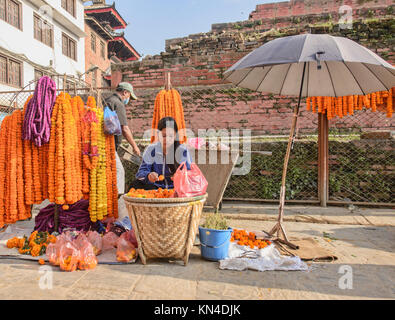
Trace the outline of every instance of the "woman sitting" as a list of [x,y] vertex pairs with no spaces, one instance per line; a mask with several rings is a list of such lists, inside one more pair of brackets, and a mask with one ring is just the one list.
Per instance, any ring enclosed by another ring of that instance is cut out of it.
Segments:
[[151,190],[162,188],[163,189],[174,189],[173,177],[180,164],[186,162],[187,169],[190,170],[191,168],[192,159],[187,147],[179,142],[178,128],[175,120],[171,117],[165,117],[160,120],[158,124],[159,137],[159,141],[148,146],[143,155],[143,161],[136,175],[136,179],[129,188]]

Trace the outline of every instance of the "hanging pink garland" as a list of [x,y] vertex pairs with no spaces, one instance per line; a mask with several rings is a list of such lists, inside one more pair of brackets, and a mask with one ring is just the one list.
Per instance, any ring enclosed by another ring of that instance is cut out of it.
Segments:
[[23,129],[23,139],[32,141],[39,147],[49,142],[51,129],[51,116],[56,97],[56,83],[49,77],[45,76],[40,78],[36,86],[33,98],[29,101],[24,118]]

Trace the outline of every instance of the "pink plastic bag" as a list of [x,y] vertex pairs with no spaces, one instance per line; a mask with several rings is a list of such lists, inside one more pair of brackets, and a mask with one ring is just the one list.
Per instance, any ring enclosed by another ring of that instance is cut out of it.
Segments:
[[77,268],[80,260],[80,250],[78,250],[71,242],[67,242],[61,246],[60,250],[60,254],[59,258],[60,262],[60,269],[64,271],[71,272],[76,271]]
[[112,232],[108,232],[108,233],[104,235],[103,240],[103,245],[102,249],[103,251],[110,250],[114,248],[116,248],[117,242],[119,238],[116,234]]
[[126,232],[121,235],[121,237],[123,237],[131,243],[132,243],[135,248],[139,247],[138,246],[138,243],[136,238],[134,230],[133,229],[131,230]]
[[126,263],[129,262],[137,257],[137,251],[135,247],[131,242],[127,240],[127,237],[126,232],[119,237],[117,244],[117,251],[116,253],[117,261]]
[[208,182],[196,164],[194,163],[191,164],[191,170],[187,170],[186,162],[183,162],[179,167],[176,172],[174,176],[174,188],[176,192],[178,197],[193,197],[205,194],[208,186]]
[[51,265],[58,266],[60,265],[60,252],[62,247],[67,243],[72,241],[72,238],[69,232],[66,232],[56,237],[58,238],[57,239],[56,243],[51,243],[47,246],[46,253],[46,254]]
[[78,243],[80,255],[78,264],[78,268],[81,270],[89,270],[93,269],[97,266],[98,262],[98,261],[94,252],[94,249],[91,243],[85,238],[85,240],[83,240]]
[[102,251],[102,246],[103,246],[102,242],[102,238],[99,233],[98,234],[95,230],[94,232],[90,231],[86,234],[88,241],[92,244],[94,251],[95,255],[99,255]]
[[90,243],[87,238],[85,234],[81,233],[80,233],[76,239],[72,241],[73,245],[78,249],[80,249],[84,246],[86,242]]

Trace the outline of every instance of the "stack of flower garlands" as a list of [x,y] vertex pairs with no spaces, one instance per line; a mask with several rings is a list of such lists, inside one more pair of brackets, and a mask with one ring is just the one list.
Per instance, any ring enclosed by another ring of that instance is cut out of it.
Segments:
[[174,89],[169,90],[161,90],[158,94],[155,100],[154,110],[153,117],[152,128],[151,143],[158,140],[156,129],[158,128],[158,124],[161,119],[165,117],[173,117],[176,121],[179,132],[180,143],[185,143],[187,140],[185,129],[186,129],[183,109],[181,97],[178,91]]
[[[115,146],[114,137],[105,135],[103,129],[103,112],[96,105],[95,98],[89,97],[87,108],[80,97],[71,98],[68,94],[60,93],[53,107],[51,119],[50,136],[48,143],[43,142],[42,146],[36,146],[33,140],[22,140],[23,120],[28,108],[30,97],[25,104],[24,112],[17,110],[2,121],[0,129],[0,229],[6,224],[11,224],[31,217],[31,205],[38,204],[47,199],[56,204],[62,205],[64,210],[68,210],[68,205],[76,203],[83,198],[90,199],[90,215],[93,222],[109,217],[118,217],[118,193],[116,179]],[[92,121],[86,121],[93,114]]]
[[355,110],[361,110],[365,107],[373,112],[380,111],[385,112],[388,118],[392,118],[393,108],[393,100],[395,97],[395,88],[393,88],[388,91],[377,92],[362,96],[362,95],[347,96],[341,97],[308,97],[306,103],[307,110],[316,113],[326,113],[329,120],[337,116],[341,118],[347,115],[353,115]]

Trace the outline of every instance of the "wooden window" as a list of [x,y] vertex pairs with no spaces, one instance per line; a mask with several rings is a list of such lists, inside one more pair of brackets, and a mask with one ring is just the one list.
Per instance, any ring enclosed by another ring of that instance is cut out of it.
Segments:
[[102,40],[100,43],[101,58],[102,57],[104,60],[105,58],[105,44]]
[[15,27],[19,29],[22,29],[21,17],[22,15],[22,7],[21,3],[15,0],[0,0],[0,19],[1,19],[7,22]]
[[0,0],[0,19],[5,20],[6,20],[6,0]]
[[40,16],[34,15],[34,38],[53,48],[53,33],[54,35],[53,25],[52,25],[46,21],[42,20]]
[[61,4],[62,8],[68,12],[73,16],[75,17],[76,15],[76,9],[75,11],[76,4],[75,0],[62,0]]
[[68,56],[68,37],[64,34],[62,34],[62,51],[63,55],[64,55]]
[[69,48],[70,56],[73,60],[77,60],[76,51],[76,42],[74,40],[70,39],[69,40]]
[[91,33],[91,50],[94,52],[96,52],[96,37],[94,33]]
[[62,36],[62,51],[64,55],[72,59],[77,61],[77,50],[76,41],[70,38],[70,37],[63,33]]
[[21,64],[18,62],[11,60],[9,60],[9,84],[13,86],[17,86],[20,87],[21,85]]
[[4,57],[0,56],[0,83],[6,84],[8,83],[7,78],[7,59]]
[[12,0],[8,0],[7,15],[8,13],[8,21],[9,23],[17,28],[20,28],[20,4]]
[[44,21],[43,24],[44,28],[43,33],[43,43],[53,48],[54,44],[53,43],[53,36],[54,32],[53,25],[52,25],[46,21]]
[[1,83],[17,87],[21,87],[22,85],[22,63],[9,58],[5,56],[0,56],[0,83]]

